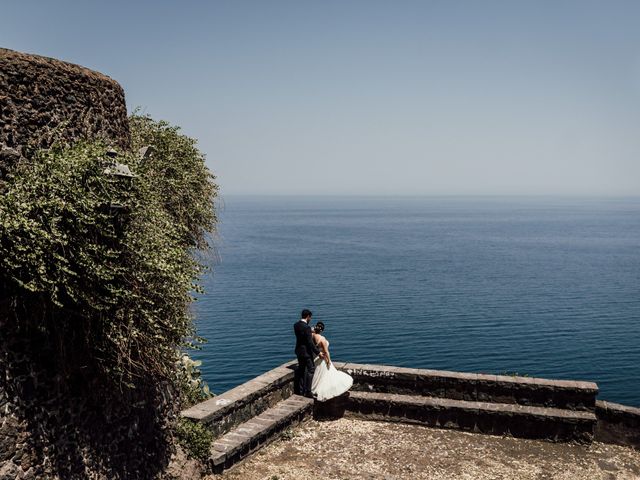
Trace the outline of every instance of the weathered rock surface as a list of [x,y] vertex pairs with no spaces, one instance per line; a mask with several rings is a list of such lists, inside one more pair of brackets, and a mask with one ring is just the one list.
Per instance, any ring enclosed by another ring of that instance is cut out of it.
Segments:
[[10,167],[20,155],[24,155],[31,149],[48,147],[57,140],[67,142],[80,138],[101,139],[124,150],[130,146],[130,136],[123,88],[116,81],[102,74],[80,66],[54,59],[0,48],[0,166]]

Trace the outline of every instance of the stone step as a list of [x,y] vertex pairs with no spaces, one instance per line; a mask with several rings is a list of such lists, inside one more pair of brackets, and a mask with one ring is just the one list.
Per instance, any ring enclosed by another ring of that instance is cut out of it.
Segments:
[[482,402],[508,403],[532,406],[551,407],[566,409],[594,411],[598,387],[594,382],[546,379],[530,377],[456,372],[377,365],[333,362],[337,368],[350,374],[354,379],[353,390],[371,392],[416,395]]
[[214,473],[220,473],[272,441],[285,429],[300,422],[307,416],[311,414],[313,407],[314,400],[297,395],[293,395],[281,401],[274,406],[238,426],[214,441],[209,459],[209,466]]
[[346,415],[373,420],[393,421],[420,424],[433,427],[448,428],[480,433],[498,435],[508,435],[521,438],[542,439],[554,441],[575,441],[581,443],[590,443],[593,439],[596,417],[593,412],[511,404],[491,403],[412,395],[351,391],[346,406]]

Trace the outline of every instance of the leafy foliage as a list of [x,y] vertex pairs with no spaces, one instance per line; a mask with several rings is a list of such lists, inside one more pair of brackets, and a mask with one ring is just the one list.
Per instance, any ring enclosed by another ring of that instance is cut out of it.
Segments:
[[123,151],[116,160],[128,166],[136,177],[130,178],[105,174],[110,162],[105,144],[80,142],[69,148],[53,147],[17,164],[5,179],[0,204],[0,282],[6,285],[16,304],[27,303],[36,296],[48,306],[42,318],[36,315],[20,320],[32,322],[36,327],[56,329],[57,337],[64,338],[64,331],[83,331],[83,348],[90,353],[104,373],[121,384],[131,384],[136,377],[164,378],[176,383],[176,351],[194,332],[189,306],[192,299],[191,292],[199,290],[198,279],[205,266],[194,254],[209,249],[208,234],[216,223],[214,205],[217,189],[194,140],[182,135],[177,127],[135,114],[130,119],[134,151],[147,144],[155,145],[155,154],[145,158]]
[[178,374],[180,381],[183,398],[184,407],[191,406],[214,396],[211,392],[208,386],[203,380],[199,368],[203,362],[195,361],[187,354],[183,352],[178,363]]
[[196,140],[181,134],[179,127],[170,125],[167,121],[155,121],[148,116],[135,114],[130,117],[130,126],[133,146],[135,150],[151,144],[155,152],[145,164],[145,173],[156,182],[155,190],[162,194],[162,204],[165,210],[175,222],[177,233],[181,236],[181,245],[205,249],[209,247],[206,235],[216,220],[213,205],[213,200],[217,192],[213,177],[205,165],[203,154],[197,149]]
[[213,441],[213,433],[203,425],[185,418],[181,418],[178,422],[176,430],[176,437],[179,443],[187,452],[190,457],[198,459],[205,462],[210,454],[211,444]]

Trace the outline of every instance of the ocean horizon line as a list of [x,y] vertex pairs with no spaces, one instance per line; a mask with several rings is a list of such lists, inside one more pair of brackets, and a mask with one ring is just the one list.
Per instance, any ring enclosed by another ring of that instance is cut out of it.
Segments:
[[450,199],[477,198],[494,199],[509,198],[532,199],[601,199],[605,200],[628,199],[640,199],[640,193],[636,194],[622,194],[618,195],[608,194],[460,194],[456,193],[448,194],[355,194],[333,193],[322,194],[310,193],[225,193],[223,194],[218,194],[218,198],[281,198],[346,198],[362,199],[371,198],[407,199],[416,198],[431,198],[438,199],[443,198]]

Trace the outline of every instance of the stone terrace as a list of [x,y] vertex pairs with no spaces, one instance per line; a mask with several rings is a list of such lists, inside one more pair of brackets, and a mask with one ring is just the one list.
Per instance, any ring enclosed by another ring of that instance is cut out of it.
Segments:
[[[582,468],[589,458],[589,444],[595,440],[606,451],[616,451],[616,447],[605,447],[603,443],[640,448],[640,409],[596,400],[598,389],[596,383],[466,373],[335,362],[336,367],[353,375],[354,384],[351,392],[326,402],[316,402],[293,394],[295,360],[282,365],[218,396],[183,411],[182,415],[207,427],[215,435],[207,465],[210,472],[220,473],[253,456],[276,439],[289,437],[295,426],[312,415],[321,432],[328,424],[326,420],[339,420],[335,425],[350,425],[345,432],[338,431],[317,439],[323,448],[329,448],[333,434],[359,431],[353,419],[360,419],[373,437],[376,432],[403,432],[407,427],[409,437],[389,435],[378,439],[381,448],[388,448],[391,459],[400,445],[412,446],[413,438],[466,438],[467,449],[483,452],[488,445],[496,451],[484,451],[487,458],[502,458],[501,448],[531,456],[527,450],[518,450],[517,445],[537,445],[528,443],[508,444],[514,438],[582,443],[582,450],[571,450],[574,446],[541,447],[534,451],[544,452],[550,460],[531,458],[535,465],[544,464],[543,470],[559,468],[559,472],[573,471],[571,465]],[[438,437],[439,433],[424,433],[424,426],[487,434],[501,438],[482,440],[478,437]],[[438,447],[428,442],[413,454],[419,459]],[[349,439],[343,435],[345,445],[367,441],[370,437]],[[600,458],[595,458],[591,470],[610,464]],[[562,463],[570,451],[583,457]],[[410,448],[397,458],[412,461]],[[414,468],[419,470],[431,463],[418,462]],[[340,463],[339,455],[334,458],[332,468]],[[382,422],[373,427],[367,427],[372,420]],[[384,423],[411,424],[395,427]],[[479,466],[487,462],[477,459]],[[595,478],[578,476],[566,478]]]
[[282,439],[264,448],[241,464],[221,475],[205,477],[210,480],[261,480],[265,479],[292,480],[302,479],[345,480],[368,479],[383,480],[416,479],[499,479],[538,480],[542,479],[579,480],[628,480],[640,478],[640,452],[629,448],[593,442],[590,446],[491,436],[405,424],[387,423],[343,418],[338,420],[321,422],[310,420],[293,429]]

